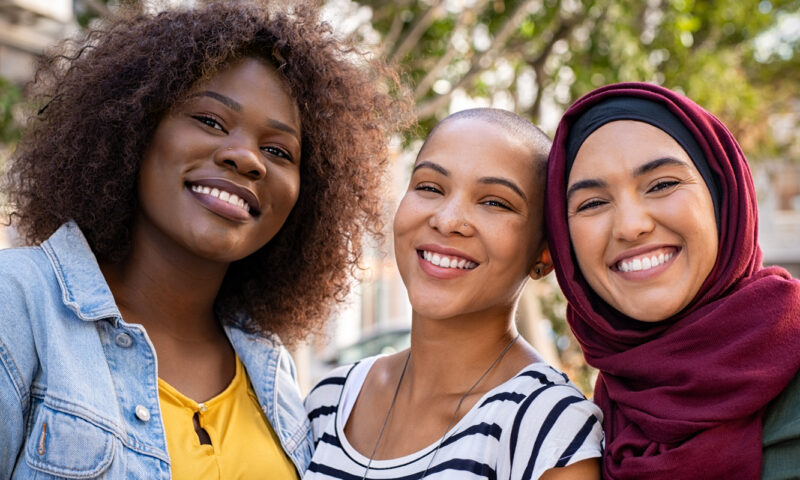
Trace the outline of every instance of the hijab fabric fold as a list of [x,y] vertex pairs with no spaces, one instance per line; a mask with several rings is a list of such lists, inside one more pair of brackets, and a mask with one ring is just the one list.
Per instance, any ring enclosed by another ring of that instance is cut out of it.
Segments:
[[[779,267],[762,267],[762,254],[757,242],[757,208],[755,191],[746,158],[730,132],[719,120],[682,95],[652,84],[626,83],[604,86],[582,97],[567,110],[557,129],[548,165],[546,216],[549,244],[561,288],[568,301],[567,318],[589,364],[600,370],[594,399],[603,410],[606,442],[603,464],[604,478],[619,479],[666,478],[672,480],[706,478],[761,478],[761,422],[766,405],[784,389],[800,367],[800,283]],[[581,116],[594,105],[614,97],[645,99],[665,107],[689,131],[701,149],[717,187],[719,242],[717,262],[692,302],[679,314],[656,324],[633,320],[608,305],[589,287],[575,261],[569,237],[566,202],[569,133]]]

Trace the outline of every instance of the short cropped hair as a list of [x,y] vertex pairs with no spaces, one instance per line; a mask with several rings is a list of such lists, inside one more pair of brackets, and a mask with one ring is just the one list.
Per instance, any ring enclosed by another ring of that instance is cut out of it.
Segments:
[[42,58],[34,85],[41,110],[34,115],[14,155],[3,186],[10,202],[10,219],[28,245],[42,242],[67,220],[76,221],[100,262],[119,262],[130,250],[132,221],[137,208],[136,183],[143,156],[161,119],[196,84],[243,57],[258,57],[274,65],[287,82],[300,111],[302,131],[299,198],[283,227],[265,247],[229,267],[214,308],[222,323],[236,324],[250,331],[278,335],[289,345],[305,337],[327,317],[335,301],[345,297],[361,253],[363,235],[382,231],[381,180],[388,161],[387,144],[390,133],[410,123],[410,106],[393,71],[335,36],[330,26],[320,21],[315,8],[295,2],[288,12],[255,0],[248,2],[214,2],[204,7],[176,9],[156,14],[126,14],[72,41],[66,41]]
[[456,112],[446,117],[433,128],[427,137],[420,150],[420,155],[427,144],[435,135],[438,129],[450,122],[461,119],[477,119],[496,125],[507,131],[529,149],[532,156],[532,163],[535,170],[537,183],[541,184],[543,193],[546,179],[547,163],[552,141],[549,136],[529,120],[511,111],[494,108],[473,108]]

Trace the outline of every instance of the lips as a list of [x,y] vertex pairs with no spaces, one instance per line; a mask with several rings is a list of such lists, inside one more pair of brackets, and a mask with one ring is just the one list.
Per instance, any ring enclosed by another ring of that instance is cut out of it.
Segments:
[[258,216],[260,213],[260,205],[257,196],[248,189],[224,179],[203,179],[186,182],[186,186],[197,195],[203,195],[212,197],[242,210],[251,216]]

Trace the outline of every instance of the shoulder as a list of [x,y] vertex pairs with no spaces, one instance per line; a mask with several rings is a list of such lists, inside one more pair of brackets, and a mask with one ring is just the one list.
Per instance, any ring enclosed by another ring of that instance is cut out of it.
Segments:
[[37,317],[37,311],[54,300],[54,292],[57,292],[57,280],[44,252],[39,247],[26,247],[0,250],[0,341],[6,340],[12,344],[17,343],[6,338],[13,335]]
[[800,373],[799,371],[783,392],[775,399],[766,412],[763,424],[763,452],[762,479],[774,479],[793,478],[800,469]]
[[46,305],[52,302],[52,289],[44,286],[56,281],[45,255],[39,247],[26,247],[0,250],[0,366],[4,369],[11,388],[3,387],[7,391],[14,391],[20,404],[25,406],[29,401],[29,389],[37,364],[38,356],[35,345],[33,322],[40,319],[39,311]]
[[503,430],[510,457],[511,469],[521,474],[523,478],[535,478],[549,468],[565,466],[587,458],[601,456],[601,444],[603,439],[601,410],[575,387],[564,374],[543,363],[536,363],[528,366],[516,376],[504,384],[504,389],[485,401],[501,401],[508,412]]
[[344,389],[347,380],[354,368],[361,364],[364,360],[357,362],[337,367],[331,371],[318,382],[308,394],[305,400],[306,411],[312,421],[316,418],[328,412],[332,413],[338,405]]
[[0,250],[0,278],[2,278],[2,282],[0,282],[0,288],[7,287],[9,284],[17,286],[40,281],[45,276],[52,277],[52,267],[48,260],[46,255],[40,247],[20,247]]

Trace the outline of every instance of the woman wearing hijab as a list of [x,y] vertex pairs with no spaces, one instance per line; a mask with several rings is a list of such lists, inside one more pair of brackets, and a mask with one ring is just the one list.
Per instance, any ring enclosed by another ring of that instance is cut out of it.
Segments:
[[[779,267],[764,268],[757,240],[757,205],[752,179],[744,154],[730,132],[716,118],[685,97],[653,84],[627,83],[605,86],[584,96],[569,108],[559,124],[549,162],[546,208],[549,242],[560,285],[568,301],[567,319],[583,349],[588,363],[600,370],[594,397],[604,413],[605,446],[603,476],[616,479],[649,478],[757,478],[762,475],[762,426],[784,430],[779,434],[765,429],[764,440],[800,438],[796,402],[780,399],[764,422],[770,403],[786,388],[800,367],[800,283]],[[774,455],[768,443],[763,473],[775,472],[786,453]]]

